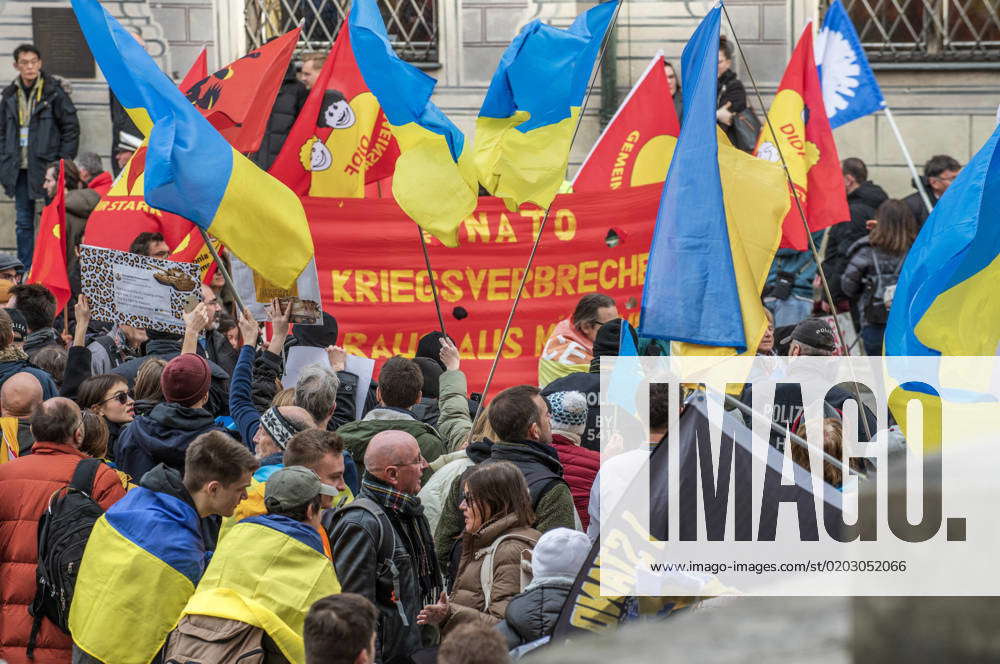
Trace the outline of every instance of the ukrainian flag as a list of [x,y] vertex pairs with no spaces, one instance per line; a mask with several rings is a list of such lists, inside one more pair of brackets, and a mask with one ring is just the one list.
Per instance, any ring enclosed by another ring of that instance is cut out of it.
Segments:
[[565,177],[572,140],[598,51],[618,8],[618,0],[608,0],[581,14],[568,29],[559,29],[534,20],[524,27],[503,54],[479,113],[476,128],[475,163],[479,181],[493,195],[503,198],[509,209],[516,211],[524,202],[532,202],[542,208],[548,208]]
[[198,514],[191,505],[173,496],[139,487],[130,491],[97,521],[87,543],[76,582],[69,618],[69,628],[75,644],[87,654],[109,664],[147,664],[155,657],[176,624],[204,569],[206,553],[202,541]]
[[[279,287],[290,287],[314,255],[312,241],[304,210],[298,197],[282,183],[261,170],[232,147],[191,104],[129,33],[95,0],[72,0],[72,5],[91,50],[109,84],[140,130],[149,137],[145,175],[145,200],[151,207],[180,215],[219,238],[234,254]],[[275,239],[280,242],[280,251],[275,251]]]
[[391,46],[380,11],[375,0],[354,0],[349,17],[350,42],[365,84],[378,100],[400,148],[393,178],[393,195],[399,205],[416,223],[450,247],[458,246],[458,227],[473,211],[478,201],[478,191],[471,165],[463,159],[464,135],[430,99],[436,83],[432,77],[400,59]]
[[[905,408],[908,401],[915,398],[940,413],[941,400],[929,386],[905,382],[908,365],[907,356],[992,356],[1000,354],[1000,299],[996,295],[996,285],[1000,279],[1000,134],[999,127],[962,171],[938,202],[908,253],[899,276],[886,329],[884,347],[887,358],[886,363],[890,375],[903,383],[890,399],[890,409],[906,431]],[[993,401],[991,396],[972,392],[977,386],[967,384],[941,392],[949,402],[969,404],[978,401]],[[924,450],[933,449],[941,444],[941,432],[937,427],[924,432]],[[982,385],[982,392],[989,392],[989,386]]]
[[182,611],[184,615],[195,614],[239,621],[258,627],[269,635],[292,664],[306,664],[302,634],[306,613],[316,600],[342,591],[330,560],[325,556],[319,536],[311,526],[285,517],[265,515],[251,517],[235,525],[217,549],[197,589]]

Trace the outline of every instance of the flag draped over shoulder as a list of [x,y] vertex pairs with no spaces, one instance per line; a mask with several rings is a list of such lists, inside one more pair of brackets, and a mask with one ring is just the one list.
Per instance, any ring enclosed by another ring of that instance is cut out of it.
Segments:
[[57,180],[57,190],[52,200],[42,211],[34,249],[31,271],[26,282],[41,284],[50,290],[56,299],[57,313],[64,309],[71,296],[71,290],[67,270],[67,233],[66,222],[64,162],[60,159]]
[[130,491],[96,522],[87,543],[76,582],[69,617],[69,626],[75,645],[99,661],[120,664],[148,664],[157,653],[176,624],[204,569],[205,557],[198,514],[189,504],[173,496],[139,487]]
[[326,197],[362,197],[365,193],[365,184],[391,176],[399,153],[399,147],[385,114],[362,76],[351,45],[350,30],[341,29],[321,71],[280,152],[269,172],[301,196]]
[[259,148],[279,89],[287,71],[301,29],[297,28],[261,46],[212,74],[207,73],[187,87],[181,87],[187,98],[237,151],[245,153],[254,152]]
[[237,523],[221,541],[197,588],[183,611],[184,615],[204,615],[247,623],[265,631],[292,664],[306,664],[302,633],[306,614],[313,603],[326,596],[339,593],[341,588],[329,558],[324,554],[319,536],[312,527],[284,517],[254,516]]
[[727,224],[719,166],[715,116],[718,44],[720,27],[721,6],[716,6],[707,14],[684,49],[682,60],[685,118],[665,183],[648,261],[642,303],[639,332],[641,336],[716,346],[729,346],[745,351],[747,345]]
[[881,90],[871,69],[853,23],[841,1],[834,0],[826,10],[822,27],[815,41],[815,59],[821,81],[825,108],[832,129],[882,109],[886,106]]
[[607,0],[581,14],[568,29],[560,29],[547,25],[536,19],[522,29],[502,56],[483,103],[476,124],[475,159],[479,182],[492,194],[502,198],[512,212],[528,201],[546,209],[550,205],[565,177],[571,143],[589,81],[600,46],[616,12],[619,0]]
[[[768,114],[769,123],[777,134],[773,136],[767,124],[763,128],[755,154],[766,160],[780,162],[779,148],[786,162],[793,181],[794,191],[800,202],[811,233],[850,219],[839,158],[827,115],[814,57],[811,22],[805,28],[792,55]],[[808,249],[808,237],[797,208],[793,203],[784,221],[781,248]]]
[[430,99],[436,80],[398,57],[391,46],[381,14],[375,0],[354,0],[347,23],[353,52],[365,83],[381,105],[400,149],[392,181],[393,194],[400,207],[420,226],[448,246],[457,246],[458,225],[474,210],[478,200],[474,174],[463,158],[464,135]]
[[[88,43],[110,86],[141,131],[149,137],[144,186],[145,201],[153,208],[178,214],[218,237],[230,250],[278,286],[288,287],[313,257],[312,241],[302,205],[294,193],[233,149],[159,69],[147,53],[96,0],[73,0],[72,5]],[[281,237],[281,251],[274,251],[274,237]]]
[[666,175],[673,143],[669,138],[678,136],[680,127],[666,76],[663,53],[658,53],[651,61],[606,127],[581,165],[573,181],[573,191],[599,191],[627,186],[636,186],[663,181]]

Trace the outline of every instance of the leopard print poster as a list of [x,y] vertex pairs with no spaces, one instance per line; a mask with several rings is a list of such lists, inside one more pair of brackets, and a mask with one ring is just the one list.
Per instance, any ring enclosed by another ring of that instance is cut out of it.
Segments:
[[92,319],[180,334],[184,332],[183,314],[201,300],[199,265],[192,263],[182,263],[103,248],[83,245],[80,249],[80,258],[82,289],[90,303]]

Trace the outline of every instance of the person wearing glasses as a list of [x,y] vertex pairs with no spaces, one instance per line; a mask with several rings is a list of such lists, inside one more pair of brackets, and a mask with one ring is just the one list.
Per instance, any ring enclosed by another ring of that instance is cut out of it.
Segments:
[[[947,155],[935,155],[928,160],[924,167],[924,185],[929,196],[932,207],[936,205],[938,201],[958,175],[961,169],[960,163],[952,157]],[[918,190],[903,199],[913,214],[919,228],[923,225],[929,215]]]
[[17,256],[27,273],[30,269],[33,256],[35,234],[35,201],[44,198],[43,182],[47,166],[60,159],[73,160],[77,155],[80,131],[76,108],[61,83],[44,71],[40,50],[30,44],[22,44],[13,51],[14,67],[18,73],[13,82],[0,93],[0,181],[7,195],[15,200]]
[[134,397],[124,377],[116,374],[102,374],[89,377],[81,383],[77,393],[76,400],[81,409],[89,409],[102,417],[106,422],[109,432],[109,437],[106,458],[114,461],[119,437],[124,428],[134,420]]
[[417,623],[417,615],[427,605],[437,602],[444,588],[434,551],[434,542],[418,494],[421,487],[421,476],[428,467],[416,439],[411,434],[397,430],[385,430],[373,436],[365,451],[364,464],[366,470],[360,492],[355,500],[336,512],[326,512],[322,522],[329,535],[335,569],[343,592],[357,593],[374,604],[379,612],[375,662],[408,662],[416,651],[430,644],[422,639],[423,631]]

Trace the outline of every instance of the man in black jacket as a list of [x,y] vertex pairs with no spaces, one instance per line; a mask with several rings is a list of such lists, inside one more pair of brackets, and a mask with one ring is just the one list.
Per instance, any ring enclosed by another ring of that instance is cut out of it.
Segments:
[[367,471],[358,498],[342,510],[324,515],[323,522],[329,534],[335,568],[343,591],[360,594],[375,605],[379,613],[376,647],[376,660],[385,664],[409,663],[414,652],[426,644],[415,618],[426,604],[438,602],[443,586],[438,570],[433,539],[417,493],[421,486],[421,474],[428,466],[414,437],[401,431],[384,431],[374,436],[367,447],[364,460]]
[[41,55],[37,48],[30,44],[21,44],[13,53],[15,67],[20,73],[0,94],[0,181],[7,195],[15,200],[17,249],[18,257],[26,272],[30,270],[34,246],[34,229],[35,200],[44,198],[43,182],[48,165],[60,159],[74,159],[77,153],[80,130],[76,108],[58,81],[43,71]]
[[[935,155],[925,163],[923,182],[933,208],[961,170],[961,166],[957,160],[947,155]],[[929,214],[918,190],[902,200],[910,207],[919,226],[922,227]]]

